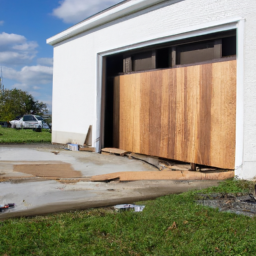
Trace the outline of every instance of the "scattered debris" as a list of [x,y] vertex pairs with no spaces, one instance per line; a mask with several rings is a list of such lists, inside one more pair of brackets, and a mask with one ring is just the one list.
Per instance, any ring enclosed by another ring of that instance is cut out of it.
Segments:
[[133,153],[127,155],[129,156],[127,157],[140,160],[150,164],[154,166],[159,169],[159,159],[158,157],[154,157],[146,155],[139,154]]
[[57,155],[61,152],[55,151],[50,152],[56,155]]
[[7,210],[11,208],[14,208],[15,206],[15,204],[14,203],[10,203],[8,204],[0,205],[0,212],[6,211]]
[[161,169],[162,170],[181,171],[183,170],[186,171],[190,170],[190,164],[182,163],[176,161],[172,161],[164,160],[160,159],[159,162],[159,166]]
[[231,178],[234,178],[234,171],[218,172],[204,173],[200,172],[182,171],[143,171],[133,172],[129,171],[131,172],[119,172],[93,176],[91,177],[91,181],[96,182],[105,182],[118,179],[121,181],[128,181],[149,180],[223,180]]
[[[205,173],[210,172],[222,172],[233,171],[231,170],[223,169],[219,169],[219,168],[200,165],[193,163],[189,163],[178,161],[160,158],[152,156],[135,153],[116,148],[103,148],[101,152],[102,155],[111,155],[128,156],[129,159],[135,159],[143,161],[157,168],[158,170],[163,171],[184,171],[201,172]],[[84,149],[79,149],[82,150]]]
[[88,131],[85,139],[85,143],[83,143],[87,146],[91,146],[92,144],[92,125],[89,125]]
[[245,215],[251,217],[252,217],[256,216],[256,201],[253,195],[251,194],[246,193],[246,194],[239,193],[237,194],[200,194],[196,195],[196,202],[199,204],[213,208],[219,208],[219,211],[223,211],[233,213]]
[[177,227],[177,226],[176,222],[173,222],[172,226],[168,227],[166,231],[167,232],[170,230],[176,229]]
[[115,148],[103,148],[102,151],[102,153],[106,153],[113,154],[117,155],[124,156],[128,153],[130,152],[121,149]]
[[78,151],[78,144],[68,144],[68,149],[72,151]]
[[95,152],[95,148],[93,147],[84,146],[80,146],[79,149],[79,151],[93,152]]
[[118,205],[114,206],[114,209],[119,212],[125,211],[129,211],[131,210],[135,212],[142,212],[144,210],[145,206],[146,205],[142,205],[126,204],[120,204],[122,205]]
[[79,178],[83,177],[80,171],[75,171],[72,166],[71,164],[62,162],[55,162],[57,163],[37,164],[23,164],[13,165],[15,166],[13,168],[14,172],[19,172],[29,174],[34,176],[35,177],[56,178]]
[[111,153],[103,152],[102,150],[101,154],[104,155],[111,155]]

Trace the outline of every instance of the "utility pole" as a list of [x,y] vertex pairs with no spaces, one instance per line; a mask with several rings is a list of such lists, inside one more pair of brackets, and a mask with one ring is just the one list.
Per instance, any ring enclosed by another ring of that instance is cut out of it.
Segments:
[[2,68],[1,66],[0,79],[0,94],[3,93],[4,93],[4,89],[3,78],[2,72]]

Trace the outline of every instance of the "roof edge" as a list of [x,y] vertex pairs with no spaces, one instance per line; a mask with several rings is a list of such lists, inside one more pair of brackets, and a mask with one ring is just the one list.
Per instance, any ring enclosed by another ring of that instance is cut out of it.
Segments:
[[99,13],[77,24],[46,40],[46,43],[52,46],[76,35],[101,25],[122,17],[149,7],[165,1],[166,0],[133,0],[129,1],[126,1],[106,10]]

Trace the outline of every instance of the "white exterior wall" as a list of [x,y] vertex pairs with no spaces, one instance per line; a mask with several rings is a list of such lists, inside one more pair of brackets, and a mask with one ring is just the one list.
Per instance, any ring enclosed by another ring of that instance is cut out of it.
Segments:
[[179,30],[188,30],[193,27],[237,17],[245,18],[244,31],[244,55],[237,58],[244,58],[244,74],[243,79],[244,107],[240,122],[243,122],[244,133],[239,135],[243,138],[244,147],[239,149],[243,162],[236,166],[236,173],[241,178],[253,178],[256,174],[256,70],[256,31],[255,27],[256,21],[256,0],[177,0],[175,1],[167,1],[158,5],[90,30],[72,38],[59,43],[54,46],[54,67],[53,90],[53,125],[52,142],[59,143],[65,143],[70,142],[83,144],[89,125],[93,125],[93,146],[96,146],[98,132],[96,128],[98,123],[99,113],[97,98],[99,91],[96,86],[99,78],[98,54],[138,43],[173,34]]

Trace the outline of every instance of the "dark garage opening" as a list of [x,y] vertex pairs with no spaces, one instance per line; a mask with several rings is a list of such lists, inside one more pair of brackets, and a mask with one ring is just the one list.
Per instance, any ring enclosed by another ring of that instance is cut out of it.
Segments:
[[115,54],[117,55],[113,55],[106,58],[106,71],[105,102],[105,117],[104,138],[104,147],[113,147],[113,99],[114,87],[113,89],[114,83],[114,77],[123,73],[123,54]]

